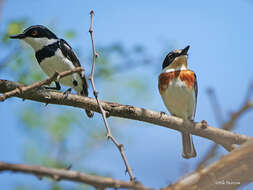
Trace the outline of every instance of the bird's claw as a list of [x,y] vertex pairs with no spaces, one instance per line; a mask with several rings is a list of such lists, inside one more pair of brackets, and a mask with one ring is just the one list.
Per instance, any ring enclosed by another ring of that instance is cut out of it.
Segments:
[[73,88],[71,88],[67,89],[64,93],[63,91],[64,97],[64,99],[66,99],[70,93],[72,89]]

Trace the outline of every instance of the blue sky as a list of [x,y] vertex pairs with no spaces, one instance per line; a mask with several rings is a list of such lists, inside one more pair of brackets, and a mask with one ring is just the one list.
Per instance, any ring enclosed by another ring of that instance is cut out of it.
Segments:
[[[172,44],[176,48],[182,48],[187,45],[191,45],[189,52],[189,67],[197,73],[199,86],[199,91],[196,121],[206,119],[211,126],[217,126],[206,92],[208,86],[214,87],[223,109],[225,118],[229,116],[229,112],[237,109],[241,104],[250,81],[253,80],[252,47],[253,41],[253,28],[252,24],[253,12],[253,3],[247,0],[235,1],[221,1],[217,0],[209,1],[113,1],[83,1],[79,0],[73,1],[35,1],[29,0],[20,2],[12,0],[7,0],[4,5],[2,16],[3,23],[23,17],[28,17],[32,24],[55,25],[59,37],[65,29],[73,29],[77,31],[77,39],[71,41],[72,47],[80,47],[84,50],[90,51],[90,37],[88,31],[90,19],[89,14],[90,9],[95,11],[94,25],[95,33],[95,40],[97,45],[104,45],[116,42],[120,42],[128,47],[137,44],[142,44],[160,61],[164,58],[166,47]],[[197,159],[186,161],[181,158],[181,145],[180,134],[174,131],[157,127],[151,125],[133,121],[129,127],[122,129],[125,136],[123,140],[127,147],[127,155],[137,177],[145,185],[156,187],[164,186],[169,182],[173,182],[181,175],[180,170],[185,167],[186,162],[189,166],[193,170],[199,160],[203,156],[210,145],[210,141],[194,136],[194,140],[198,154]],[[22,131],[18,129],[18,121],[14,120],[16,114],[12,114],[16,104],[22,101],[15,99],[11,99],[0,105],[0,109],[4,124],[3,131],[0,135],[0,147],[5,150],[0,155],[0,160],[19,162],[18,155],[24,139]],[[119,102],[143,107],[159,111],[166,111],[157,89],[157,79],[162,62],[157,61],[154,66],[147,69],[141,68],[129,72],[133,74],[143,74],[149,84],[152,101],[145,102],[137,99]],[[118,153],[114,148],[101,150],[88,162],[92,167],[102,162],[106,162],[100,169],[104,171],[111,171],[120,179],[128,180],[124,173],[124,169]],[[252,136],[253,130],[248,124],[253,112],[247,114],[240,119],[236,131],[247,135]],[[7,174],[1,175],[0,180],[7,187],[16,179],[12,176]],[[109,162],[99,155],[110,155]],[[127,141],[127,135],[134,139],[130,142]],[[123,75],[118,75],[114,78],[120,80]],[[44,183],[33,178],[36,184]],[[221,149],[220,151],[227,153]]]

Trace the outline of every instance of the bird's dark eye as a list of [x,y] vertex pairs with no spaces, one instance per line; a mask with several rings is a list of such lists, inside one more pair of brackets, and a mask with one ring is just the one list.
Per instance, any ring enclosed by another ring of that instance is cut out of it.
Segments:
[[167,57],[171,60],[174,59],[174,55],[172,54]]
[[37,30],[33,30],[35,31],[32,31],[31,35],[32,33],[32,36],[37,36],[38,34]]

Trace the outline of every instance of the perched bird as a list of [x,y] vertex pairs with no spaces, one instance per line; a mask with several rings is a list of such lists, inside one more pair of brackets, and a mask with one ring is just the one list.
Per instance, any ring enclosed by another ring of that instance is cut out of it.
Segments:
[[[188,69],[187,63],[188,55],[187,53],[190,47],[189,45],[183,49],[173,51],[168,54],[163,62],[162,68],[163,70],[159,76],[159,80],[158,85],[160,94],[166,107],[171,114],[171,115],[182,118],[185,122],[189,122],[194,120],[196,108],[198,88],[197,85],[197,79],[194,71]],[[182,156],[187,159],[189,158],[196,157],[196,153],[193,142],[191,133],[186,132],[182,132],[182,139],[183,149]]]
[[[42,69],[48,76],[52,76],[56,72],[60,73],[61,72],[76,68],[77,67],[82,67],[77,57],[69,44],[64,40],[59,38],[52,32],[44,26],[40,25],[35,25],[29,27],[23,31],[23,33],[16,35],[10,36],[10,38],[23,40],[27,43],[33,48],[35,52],[35,56],[39,64]],[[79,95],[88,96],[88,83],[86,79],[84,71],[80,73],[76,73],[67,76],[59,80],[59,82],[55,81],[56,87],[46,87],[47,89],[51,89],[60,90],[61,88],[60,84],[71,87],[66,91],[66,95],[70,92],[73,87]],[[94,113],[90,110],[86,110],[87,117],[92,117]]]

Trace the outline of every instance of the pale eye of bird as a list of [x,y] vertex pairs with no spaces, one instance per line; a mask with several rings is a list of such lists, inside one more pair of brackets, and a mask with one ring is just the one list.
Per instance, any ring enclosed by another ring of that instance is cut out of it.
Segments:
[[37,36],[38,32],[35,30],[33,31],[32,32],[32,36]]

